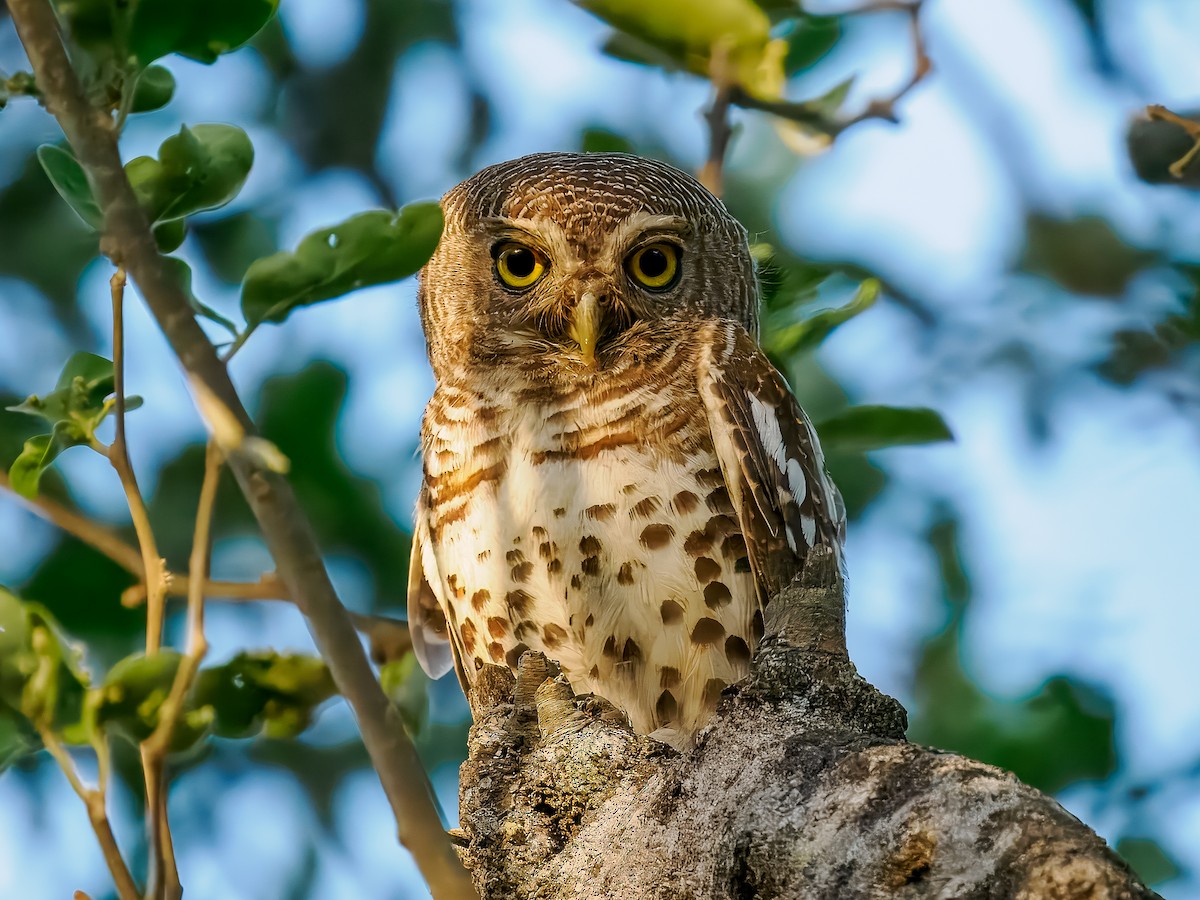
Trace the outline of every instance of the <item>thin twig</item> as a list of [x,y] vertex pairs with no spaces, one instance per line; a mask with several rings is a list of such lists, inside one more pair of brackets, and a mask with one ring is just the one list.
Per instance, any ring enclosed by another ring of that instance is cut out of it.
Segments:
[[[204,588],[209,568],[212,540],[212,521],[223,458],[215,443],[210,442],[206,450],[205,469],[198,502],[189,570],[192,575],[187,601],[187,639],[186,650],[174,678],[170,692],[160,708],[158,722],[154,731],[142,744],[142,758],[147,771],[147,778],[165,786],[165,767],[167,754],[185,699],[208,648],[204,627]],[[152,832],[161,835],[164,875],[164,896],[169,900],[182,896],[182,889],[175,864],[164,791],[152,813]]]
[[147,510],[128,453],[125,425],[124,352],[123,299],[126,277],[123,269],[119,267],[110,280],[112,300],[113,322],[114,410],[115,436],[106,453],[122,484],[139,544],[147,592],[146,654],[157,653],[161,646],[165,606],[166,576],[164,563],[159,553]]
[[229,466],[258,521],[283,583],[303,615],[337,686],[356,717],[365,746],[393,811],[400,841],[409,849],[436,900],[478,897],[472,883],[444,833],[431,785],[396,709],[386,697],[367,660],[350,618],[333,589],[311,526],[286,479],[243,450],[237,437],[255,437],[256,431],[224,367],[159,252],[146,217],[137,200],[121,162],[111,115],[91,105],[66,54],[49,0],[8,0],[8,9],[50,110],[56,117],[92,185],[104,215],[102,249],[128,271],[186,373],[191,390],[210,430],[232,440],[222,446]]
[[714,91],[712,103],[704,115],[709,135],[709,156],[698,174],[698,180],[717,197],[723,196],[723,166],[733,131],[729,122],[729,113],[735,80],[729,61],[728,49],[722,45],[714,49],[709,72]]
[[1185,171],[1200,154],[1200,122],[1180,116],[1161,105],[1155,104],[1147,107],[1146,112],[1150,119],[1169,122],[1182,127],[1185,131],[1194,141],[1193,145],[1184,155],[1169,166],[1169,170],[1174,178],[1180,179],[1184,178]]
[[107,766],[102,768],[100,774],[101,780],[97,788],[90,788],[84,784],[69,753],[52,730],[42,724],[34,722],[45,747],[61,768],[71,787],[84,803],[92,826],[115,884],[120,900],[138,900],[139,891],[120,851],[106,813],[106,795],[104,779],[107,775]]
[[41,494],[32,499],[17,494],[11,485],[6,473],[0,468],[0,488],[9,491],[35,514],[61,529],[73,535],[100,552],[117,564],[140,577],[144,577],[141,555],[136,548],[130,546],[108,528]]
[[900,121],[895,106],[928,75],[932,68],[920,26],[920,13],[924,0],[877,0],[850,12],[856,14],[890,11],[905,12],[910,18],[914,64],[913,73],[907,81],[889,96],[872,100],[862,112],[847,118],[831,118],[812,103],[781,100],[767,100],[753,96],[739,86],[732,88],[730,100],[735,106],[767,112],[776,116],[803,124],[835,138],[849,128],[868,120],[882,120],[894,123]]

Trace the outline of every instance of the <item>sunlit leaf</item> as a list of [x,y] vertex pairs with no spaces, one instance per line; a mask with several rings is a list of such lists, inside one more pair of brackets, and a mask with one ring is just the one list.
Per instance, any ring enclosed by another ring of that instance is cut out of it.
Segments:
[[243,282],[241,305],[247,323],[253,326],[263,322],[282,322],[295,308],[335,298],[359,288],[390,282],[415,274],[432,254],[440,237],[443,221],[440,206],[435,203],[413,203],[395,213],[379,210],[359,214],[336,226],[312,233],[303,238],[295,252],[281,252],[251,264]]
[[103,222],[103,216],[83,168],[68,150],[54,144],[43,144],[37,148],[37,158],[47,176],[58,192],[84,223],[95,229],[101,229]]
[[251,39],[274,15],[279,0],[139,0],[134,9],[129,37],[130,51],[142,66],[173,52],[210,65],[221,55],[236,49]]
[[[778,97],[783,87],[783,58],[787,51],[786,42],[771,39],[769,18],[753,0],[661,0],[651,3],[640,0],[575,0],[578,4],[624,33],[653,48],[693,73],[705,76],[730,77],[749,92],[765,97]],[[719,60],[723,72],[713,72],[714,59]]]
[[896,446],[924,444],[953,440],[953,435],[941,416],[935,410],[924,408],[906,408],[883,406],[855,406],[816,425],[823,445],[827,448],[841,450],[870,450]]
[[158,158],[138,157],[125,164],[126,173],[137,197],[152,223],[164,222],[225,205],[237,195],[245,181],[253,162],[253,147],[244,130],[231,125],[219,124],[203,124],[190,127],[184,125],[179,133],[165,140],[160,147]]

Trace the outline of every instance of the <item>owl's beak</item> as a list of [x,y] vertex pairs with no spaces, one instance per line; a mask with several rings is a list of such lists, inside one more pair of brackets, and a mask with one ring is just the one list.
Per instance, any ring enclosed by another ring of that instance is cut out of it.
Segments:
[[569,335],[579,345],[581,358],[587,367],[595,367],[595,350],[597,341],[602,329],[602,310],[599,300],[594,292],[588,291],[582,294],[573,311]]

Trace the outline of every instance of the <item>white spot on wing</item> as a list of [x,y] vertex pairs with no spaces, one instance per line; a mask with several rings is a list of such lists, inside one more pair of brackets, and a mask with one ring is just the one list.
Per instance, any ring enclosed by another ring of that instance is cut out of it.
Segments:
[[815,547],[816,531],[816,520],[811,516],[801,515],[801,522],[806,542],[808,547]]
[[787,469],[787,456],[783,438],[774,407],[769,406],[753,394],[747,393],[756,427],[763,447],[770,453],[781,473],[785,473]]
[[801,504],[807,496],[807,483],[800,463],[794,458],[789,458],[787,462],[787,475],[789,486],[797,504]]

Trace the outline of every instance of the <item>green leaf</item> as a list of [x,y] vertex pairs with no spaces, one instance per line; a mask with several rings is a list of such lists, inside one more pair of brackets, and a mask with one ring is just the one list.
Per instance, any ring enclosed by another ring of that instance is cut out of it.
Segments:
[[172,252],[181,245],[186,236],[187,230],[186,220],[181,218],[158,223],[152,229],[153,235],[159,251],[164,254]]
[[205,669],[200,672],[193,692],[195,705],[212,707],[215,733],[223,737],[238,738],[249,737],[261,731],[269,737],[294,737],[307,727],[315,708],[336,693],[329,671],[320,659],[303,655],[264,652],[240,654],[222,666]]
[[0,701],[14,702],[28,674],[23,668],[25,664],[22,657],[29,645],[30,627],[23,603],[9,591],[0,586]]
[[[851,302],[842,307],[822,311],[802,321],[781,327],[770,328],[764,338],[764,342],[769,352],[779,356],[787,356],[814,349],[822,343],[836,328],[871,308],[879,297],[880,287],[878,280],[868,279],[863,281]],[[814,270],[818,273],[816,282],[804,285],[804,290],[811,291],[827,274],[827,270]]]
[[176,283],[186,298],[196,315],[203,317],[218,324],[227,330],[236,339],[239,333],[237,326],[232,321],[206,305],[196,298],[192,290],[192,272],[187,263],[175,257],[164,257],[162,261],[167,273]]
[[169,70],[161,66],[153,65],[146,68],[138,77],[135,87],[130,109],[132,113],[148,112],[164,107],[172,99],[176,85],[173,75]]
[[121,660],[112,667],[101,686],[101,699],[97,709],[97,723],[113,726],[121,733],[136,741],[143,741],[152,734],[158,722],[158,714],[171,689],[182,658],[179,652],[167,649],[153,655],[135,654]]
[[278,0],[141,0],[134,8],[129,39],[131,52],[142,66],[173,52],[210,65],[220,56],[245,44],[269,21],[276,11]]
[[41,744],[35,730],[26,718],[8,707],[0,703],[0,775],[10,766],[41,748]]
[[713,60],[719,56],[727,70],[740,85],[755,95],[779,97],[783,82],[783,56],[787,50],[785,42],[770,40],[770,19],[753,0],[657,0],[651,3],[644,0],[576,0],[577,4],[638,41],[653,48],[693,73],[710,77]]
[[838,16],[804,15],[796,21],[792,31],[787,35],[788,51],[785,61],[785,70],[790,75],[811,68],[831,50],[841,36],[841,24]]
[[23,601],[7,591],[0,588],[0,682],[0,706],[5,706],[30,720],[58,730],[79,725],[82,719],[83,699],[89,677],[81,666],[81,651],[66,639],[53,615],[40,604]]
[[64,442],[60,437],[62,430],[57,425],[54,433],[34,436],[25,441],[23,450],[10,466],[8,474],[9,482],[13,490],[21,496],[31,500],[38,496],[40,480],[42,475],[62,451],[73,444]]
[[360,288],[394,281],[415,274],[430,258],[440,238],[443,222],[439,204],[427,202],[410,204],[395,213],[379,210],[361,213],[334,227],[317,231],[304,237],[295,252],[281,252],[251,264],[243,282],[241,304],[247,322],[252,328],[263,322],[282,322],[295,308],[331,299]]
[[43,144],[37,148],[36,155],[47,176],[57,191],[84,223],[97,230],[103,226],[103,216],[83,168],[68,150],[54,144]]
[[1116,844],[1116,852],[1125,859],[1143,881],[1148,885],[1155,886],[1174,879],[1183,874],[1181,867],[1156,840],[1146,837],[1124,836]]
[[896,446],[925,444],[953,440],[953,435],[939,413],[929,408],[906,408],[882,406],[855,406],[818,424],[817,431],[824,447],[841,451],[852,450],[870,450]]
[[396,707],[408,731],[416,736],[423,730],[428,720],[429,700],[427,688],[429,683],[414,654],[410,652],[393,661],[386,662],[380,669],[380,681],[385,693]]
[[218,208],[230,202],[240,191],[253,163],[253,147],[246,133],[235,126],[220,124],[203,124],[190,127],[182,126],[180,132],[161,143],[158,158],[138,157],[126,164],[125,169],[137,197],[152,223],[171,221],[200,211]]

